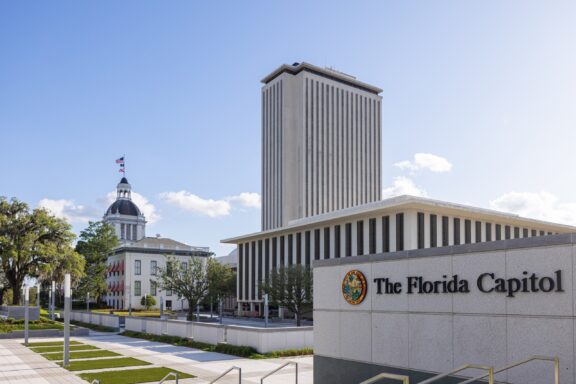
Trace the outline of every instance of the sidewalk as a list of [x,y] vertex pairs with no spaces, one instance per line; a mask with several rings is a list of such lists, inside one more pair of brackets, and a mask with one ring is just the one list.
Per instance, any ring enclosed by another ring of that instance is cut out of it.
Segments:
[[[191,374],[197,378],[181,380],[182,384],[206,384],[231,367],[236,366],[242,368],[242,384],[259,384],[262,376],[288,361],[299,362],[299,384],[313,384],[313,360],[311,356],[280,359],[251,360],[213,352],[205,352],[200,350],[106,333],[92,332],[90,337],[73,337],[77,341],[152,363],[153,365],[146,367],[161,366]],[[87,383],[77,376],[24,347],[20,338],[12,340],[0,340],[0,384],[66,384]],[[294,384],[294,367],[290,365],[266,380],[266,384]],[[237,372],[231,372],[227,377],[218,382],[223,384],[230,383],[238,384]],[[58,341],[62,339],[46,339],[32,339],[31,342],[48,341]],[[129,370],[143,367],[116,368],[128,372]]]
[[72,373],[45,359],[40,355],[33,352],[20,344],[24,341],[20,339],[0,340],[0,383],[5,384],[85,384],[87,383]]

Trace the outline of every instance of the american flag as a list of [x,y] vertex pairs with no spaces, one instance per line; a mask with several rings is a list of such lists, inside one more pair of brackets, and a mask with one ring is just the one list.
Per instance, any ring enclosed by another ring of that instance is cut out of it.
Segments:
[[124,157],[122,157],[116,160],[116,164],[123,164],[124,162]]

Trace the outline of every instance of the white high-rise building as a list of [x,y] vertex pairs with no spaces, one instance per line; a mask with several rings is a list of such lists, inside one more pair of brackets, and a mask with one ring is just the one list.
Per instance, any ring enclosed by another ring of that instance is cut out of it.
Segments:
[[330,212],[381,200],[381,89],[359,81],[353,77],[334,70],[321,68],[305,63],[295,63],[291,65],[283,65],[263,79],[262,98],[262,229],[267,230],[285,226],[289,221]]

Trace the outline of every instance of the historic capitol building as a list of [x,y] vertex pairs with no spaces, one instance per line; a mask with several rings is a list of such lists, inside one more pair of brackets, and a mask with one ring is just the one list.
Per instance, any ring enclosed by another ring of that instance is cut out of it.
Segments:
[[[422,379],[470,363],[499,367],[533,355],[560,355],[563,383],[576,383],[574,342],[575,338],[573,283],[573,227],[520,217],[516,215],[425,198],[404,196],[381,200],[382,180],[381,89],[343,73],[305,63],[280,66],[262,80],[262,231],[222,240],[238,246],[238,299],[240,312],[261,315],[263,298],[259,286],[275,268],[297,264],[314,266],[314,383],[357,383],[381,372],[389,372]],[[542,383],[552,372],[530,366],[501,374],[498,380],[516,383]],[[345,277],[359,279],[354,286],[359,295],[351,295]]]
[[188,302],[176,296],[171,290],[163,290],[155,281],[158,268],[165,268],[167,255],[177,258],[182,263],[187,263],[191,257],[208,257],[210,252],[208,247],[193,247],[171,239],[158,236],[154,237],[145,237],[146,221],[138,206],[131,200],[131,186],[124,176],[117,186],[117,196],[104,215],[103,221],[113,226],[120,242],[119,246],[114,249],[107,261],[108,269],[107,278],[108,292],[106,298],[107,304],[111,307],[117,309],[142,308],[141,298],[146,295],[152,295],[156,300],[157,309],[162,304],[165,309],[179,310],[188,308]]

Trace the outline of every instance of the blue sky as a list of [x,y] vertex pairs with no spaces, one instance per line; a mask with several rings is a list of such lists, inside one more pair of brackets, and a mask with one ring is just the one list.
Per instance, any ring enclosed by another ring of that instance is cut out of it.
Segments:
[[0,195],[18,198],[36,207],[41,203],[69,219],[77,232],[85,227],[87,219],[99,219],[107,207],[107,197],[121,177],[113,160],[126,153],[127,175],[135,191],[147,200],[148,235],[158,233],[194,245],[209,246],[220,256],[232,248],[218,244],[220,239],[260,230],[260,216],[255,193],[260,193],[260,79],[283,63],[304,61],[321,66],[330,66],[383,88],[383,187],[387,195],[409,192],[444,200],[516,212],[533,217],[576,224],[576,183],[573,173],[576,128],[576,3],[572,1],[343,1],[243,2],[140,1],[65,1],[4,1],[0,3]]

